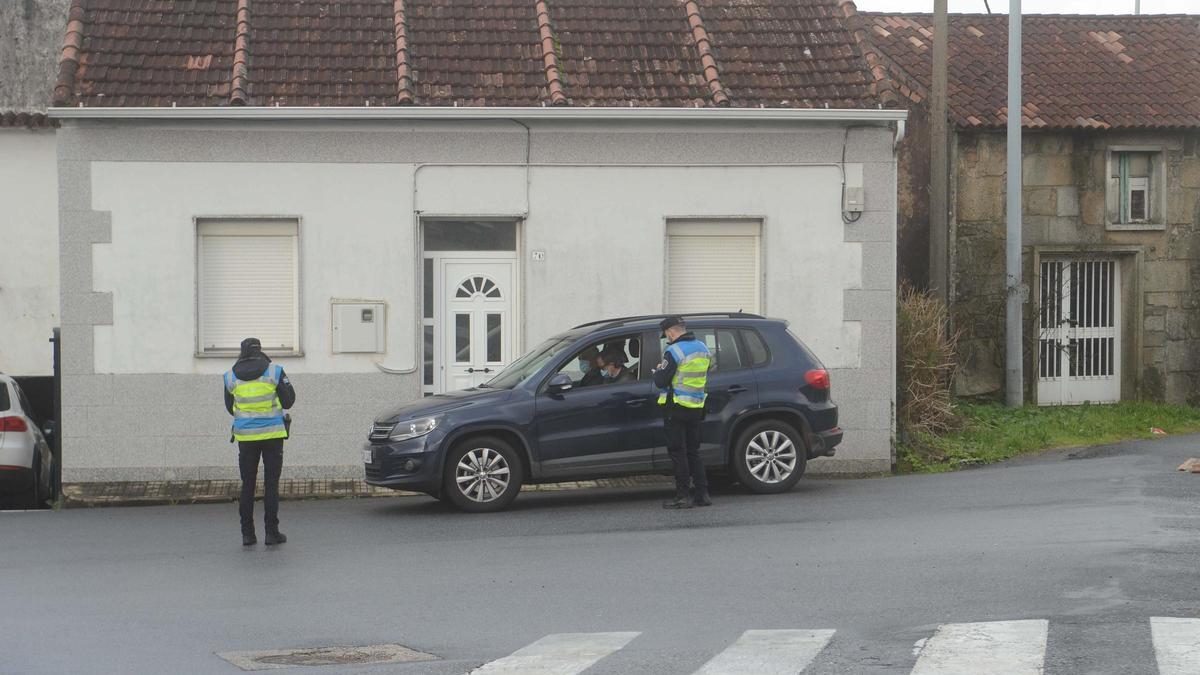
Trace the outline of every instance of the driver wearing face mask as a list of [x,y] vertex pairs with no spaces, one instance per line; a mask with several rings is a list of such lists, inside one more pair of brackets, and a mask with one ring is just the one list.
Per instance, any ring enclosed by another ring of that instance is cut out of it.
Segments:
[[627,358],[624,349],[618,347],[604,351],[600,357],[600,369],[606,383],[613,384],[632,382],[636,380],[636,376],[626,365]]
[[599,350],[593,347],[586,350],[579,356],[578,366],[583,375],[577,386],[582,387],[590,386],[600,384],[604,382],[603,376],[599,364],[600,355]]

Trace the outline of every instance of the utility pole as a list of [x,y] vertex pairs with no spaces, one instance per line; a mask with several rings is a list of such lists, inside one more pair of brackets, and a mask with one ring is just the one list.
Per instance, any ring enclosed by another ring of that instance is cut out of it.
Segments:
[[1006,269],[1006,360],[1006,400],[1010,407],[1023,406],[1023,304],[1025,291],[1022,281],[1022,226],[1023,222],[1022,203],[1022,27],[1021,0],[1010,0],[1009,29],[1007,122]]
[[1141,1],[1142,0],[1135,0],[1135,14],[1140,15]]
[[930,174],[929,273],[929,287],[942,302],[949,302],[948,246],[949,240],[948,211],[948,190],[949,180],[947,106],[948,16],[947,0],[934,0],[932,91],[930,111],[931,125]]

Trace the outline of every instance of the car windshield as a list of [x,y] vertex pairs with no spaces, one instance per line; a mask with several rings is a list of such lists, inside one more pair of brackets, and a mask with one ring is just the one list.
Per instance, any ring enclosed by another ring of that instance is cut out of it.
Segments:
[[514,362],[497,375],[482,386],[487,388],[510,389],[519,385],[541,369],[546,363],[555,359],[575,342],[576,337],[563,335],[550,338]]

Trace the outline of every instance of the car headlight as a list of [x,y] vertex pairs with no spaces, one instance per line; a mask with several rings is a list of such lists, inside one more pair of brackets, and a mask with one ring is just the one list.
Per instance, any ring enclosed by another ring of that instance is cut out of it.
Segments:
[[439,419],[435,417],[431,417],[407,422],[401,422],[396,425],[389,436],[390,440],[399,441],[415,438],[429,434],[438,427]]

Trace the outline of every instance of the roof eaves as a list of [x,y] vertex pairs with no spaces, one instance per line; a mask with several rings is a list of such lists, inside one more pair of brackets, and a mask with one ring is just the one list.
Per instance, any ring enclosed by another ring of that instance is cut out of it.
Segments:
[[546,107],[458,106],[411,106],[399,107],[369,106],[313,106],[113,107],[84,107],[67,106],[51,108],[47,113],[54,119],[163,120],[377,120],[396,119],[419,120],[491,120],[510,119],[535,120],[646,121],[664,121],[681,122],[700,121],[843,122],[856,122],[886,124],[907,119],[907,112],[900,109],[856,108],[762,108],[666,107],[644,106],[618,107],[550,106]]

